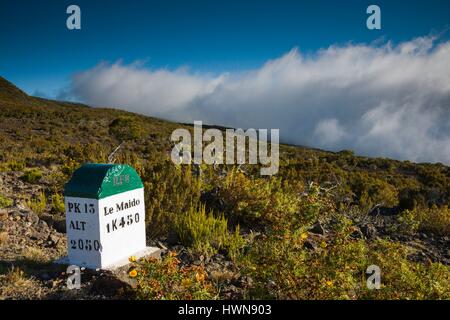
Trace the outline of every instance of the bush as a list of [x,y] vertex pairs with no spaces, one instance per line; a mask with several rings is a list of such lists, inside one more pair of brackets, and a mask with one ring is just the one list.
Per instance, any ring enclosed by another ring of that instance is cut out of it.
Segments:
[[109,133],[121,141],[141,139],[143,137],[145,132],[143,129],[141,124],[138,119],[128,116],[122,116],[113,120],[109,127]]
[[65,206],[63,197],[59,194],[58,193],[51,196],[51,206],[54,211],[58,213],[64,213],[65,211]]
[[146,205],[146,213],[147,233],[152,237],[167,235],[172,227],[175,217],[183,214],[189,210],[191,206],[195,206],[199,203],[201,188],[201,181],[192,175],[189,167],[182,169],[177,169],[170,161],[159,166],[151,167],[146,167],[147,174],[143,176],[145,188],[148,195],[145,197]]
[[37,198],[34,198],[27,200],[27,205],[29,208],[31,210],[37,214],[40,214],[44,212],[46,208],[47,204],[47,200],[45,195],[44,192],[40,192],[40,193]]
[[398,205],[398,192],[396,188],[387,182],[380,179],[369,176],[367,173],[360,173],[354,176],[351,181],[351,187],[356,196],[360,206],[368,210],[377,205],[383,207],[393,207]]
[[129,271],[130,278],[135,279],[137,284],[136,289],[136,299],[157,300],[203,300],[216,298],[217,292],[213,285],[207,278],[207,274],[203,266],[199,266],[179,267],[180,262],[177,258],[175,253],[171,252],[160,261],[154,258],[142,259],[138,261],[131,257],[133,263]]
[[187,213],[176,216],[174,223],[174,229],[183,244],[190,247],[195,253],[210,256],[214,254],[219,250],[224,249],[228,250],[231,257],[235,258],[238,250],[244,244],[242,239],[239,234],[238,227],[233,235],[228,234],[227,221],[222,214],[216,218],[212,212],[206,213],[206,208],[202,204],[199,208],[191,206]]
[[4,196],[5,195],[0,194],[0,208],[4,208],[12,206],[13,202],[13,200]]
[[25,164],[22,162],[18,162],[13,160],[7,163],[7,168],[12,171],[21,171],[25,168]]
[[[355,229],[349,220],[342,219],[335,226],[332,240],[320,242],[315,250],[306,249],[304,244],[311,235],[297,231],[272,234],[254,243],[247,254],[240,261],[240,266],[243,273],[251,276],[255,281],[248,294],[251,299],[405,299],[450,299],[450,267],[437,263],[430,263],[426,265],[419,263],[411,262],[408,258],[411,250],[400,244],[383,240],[376,240],[373,244],[362,240],[353,240],[350,236]],[[381,273],[381,287],[378,291],[368,289],[366,283],[366,270],[369,265],[376,265],[380,267]]]
[[400,230],[409,234],[414,234],[418,231],[426,231],[445,236],[450,235],[450,210],[447,206],[440,208],[434,205],[430,208],[421,207],[403,211],[398,219],[400,223]]
[[249,224],[261,224],[276,225],[290,220],[293,215],[298,212],[300,200],[299,195],[298,188],[289,185],[278,178],[272,177],[270,179],[256,178],[250,178],[246,176],[241,172],[232,170],[220,183],[218,195],[224,204],[224,210],[233,222],[241,222]]
[[27,170],[21,177],[21,180],[28,183],[35,183],[39,181],[42,177],[42,172],[38,169],[29,169],[31,170]]

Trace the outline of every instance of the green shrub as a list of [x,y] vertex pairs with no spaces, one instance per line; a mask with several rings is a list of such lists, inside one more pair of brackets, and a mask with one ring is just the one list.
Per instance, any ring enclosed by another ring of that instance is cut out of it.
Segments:
[[44,192],[40,192],[37,198],[28,199],[26,203],[30,210],[31,210],[37,214],[40,214],[44,212],[46,208],[47,204],[47,200]]
[[450,299],[450,267],[439,263],[434,263],[430,262],[426,264],[411,262],[408,257],[412,250],[399,243],[383,240],[377,240],[370,248],[369,263],[379,266],[381,270],[381,288],[378,290],[370,290],[366,289],[362,290],[359,298],[364,299],[385,299],[394,300],[398,299],[417,300],[432,300],[441,299],[446,300]]
[[154,258],[142,259],[136,262],[134,258],[129,259],[133,262],[129,272],[129,278],[136,280],[136,298],[142,300],[198,300],[215,299],[218,293],[216,289],[208,279],[206,271],[203,266],[191,266],[179,267],[180,262],[176,257],[175,253],[171,252],[160,261]]
[[283,183],[281,179],[273,177],[269,179],[257,178],[250,178],[237,171],[233,170],[219,183],[219,197],[224,204],[224,210],[233,222],[241,222],[249,224],[265,224],[274,225],[282,223],[289,220],[294,214],[298,212],[300,200],[298,189],[285,183]]
[[138,119],[128,116],[122,116],[113,120],[109,127],[110,134],[117,138],[117,139],[121,141],[141,139],[144,136],[145,132],[141,124]]
[[7,169],[9,169],[11,171],[21,171],[25,168],[25,164],[22,162],[14,161],[14,160],[7,163]]
[[415,234],[419,229],[421,222],[418,218],[416,212],[413,210],[404,210],[400,215],[398,218],[398,222],[401,224],[398,227],[401,231],[407,234]]
[[58,213],[63,213],[65,212],[65,208],[64,199],[59,193],[52,195],[51,200],[51,206],[54,211]]
[[393,186],[385,181],[378,178],[372,177],[366,173],[360,173],[351,178],[351,186],[352,190],[356,196],[360,206],[368,210],[377,205],[383,207],[393,207],[398,205],[398,190]]
[[0,208],[4,208],[12,206],[13,202],[13,200],[1,194],[0,195]]
[[42,172],[38,169],[35,168],[35,169],[26,170],[24,174],[21,176],[21,180],[28,183],[35,183],[39,181],[42,177]]
[[186,246],[190,247],[195,253],[201,254],[209,256],[214,254],[221,249],[230,249],[230,257],[235,258],[238,250],[242,247],[243,241],[239,234],[238,227],[233,235],[228,234],[227,221],[223,215],[214,216],[212,212],[207,213],[204,204],[199,207],[191,206],[185,214],[178,215],[174,221],[174,229],[182,243]]
[[148,167],[144,170],[148,173],[143,175],[145,189],[148,196],[145,197],[146,205],[146,213],[147,233],[152,237],[167,235],[172,227],[175,217],[183,214],[189,210],[191,206],[196,206],[199,202],[201,191],[201,180],[192,176],[191,171],[189,167],[177,169],[170,161],[158,166]]
[[401,214],[398,219],[400,223],[400,230],[409,234],[414,234],[418,231],[428,231],[437,234],[446,236],[450,235],[450,210],[447,206],[440,208],[434,205],[430,208],[421,207],[410,210],[404,210]]
[[[315,250],[306,249],[304,244],[311,235],[304,233],[287,231],[283,233],[272,234],[257,241],[252,245],[249,251],[240,261],[240,267],[243,273],[251,276],[254,280],[254,284],[248,292],[248,297],[252,299],[411,299],[450,299],[450,267],[437,263],[424,264],[412,262],[408,259],[411,250],[400,244],[384,240],[377,240],[372,243],[361,240],[354,240],[350,236],[354,229],[351,223],[343,219],[335,226],[333,238],[327,241],[323,240],[318,244]],[[381,287],[378,291],[368,289],[366,283],[366,270],[369,265],[379,266],[381,271]]]

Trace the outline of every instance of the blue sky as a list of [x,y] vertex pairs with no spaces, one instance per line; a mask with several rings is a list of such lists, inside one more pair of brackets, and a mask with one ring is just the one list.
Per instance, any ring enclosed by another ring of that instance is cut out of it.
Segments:
[[[443,32],[450,25],[450,0],[417,1],[392,0],[386,1],[345,0],[341,1],[278,1],[250,0],[242,1],[228,0],[154,1],[42,0],[38,1],[10,0],[0,0],[0,74],[32,94],[36,92],[50,96],[56,96],[59,90],[67,84],[72,74],[91,68],[101,61],[115,62],[120,59],[126,63],[142,60],[150,68],[162,68],[175,69],[184,65],[195,71],[216,73],[251,69],[260,67],[269,59],[277,58],[297,46],[305,54],[335,44],[370,42],[377,40],[400,42],[419,36]],[[365,25],[366,17],[365,10],[369,4],[378,4],[382,11],[382,31],[369,31]],[[78,4],[82,11],[82,31],[70,31],[66,29],[66,7],[71,4]],[[440,39],[448,39],[448,32]]]

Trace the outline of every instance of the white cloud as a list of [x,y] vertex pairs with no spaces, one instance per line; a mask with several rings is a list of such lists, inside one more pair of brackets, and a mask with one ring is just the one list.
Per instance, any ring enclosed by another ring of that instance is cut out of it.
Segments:
[[334,144],[338,142],[343,139],[346,135],[345,129],[341,127],[337,119],[325,119],[319,121],[315,128],[314,134],[318,139],[318,143],[329,148],[333,148]]
[[259,69],[236,73],[225,73],[217,76],[181,69],[172,71],[164,69],[150,70],[137,65],[103,64],[74,76],[69,92],[75,98],[95,106],[116,106],[135,112],[186,122],[201,120],[208,123],[247,128],[279,128],[282,141],[332,150],[353,149],[359,154],[374,156],[382,156],[419,161],[450,163],[450,41],[437,44],[433,37],[423,37],[395,45],[389,43],[379,46],[349,44],[345,46],[334,46],[318,51],[314,56],[306,56],[295,49],[276,59],[269,61]]

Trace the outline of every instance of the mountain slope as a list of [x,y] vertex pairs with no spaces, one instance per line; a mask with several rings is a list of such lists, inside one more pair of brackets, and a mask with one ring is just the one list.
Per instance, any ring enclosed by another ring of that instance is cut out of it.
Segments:
[[0,76],[0,99],[4,105],[4,103],[13,102],[19,102],[26,103],[30,101],[31,100],[27,94],[18,88],[13,84],[4,78]]

